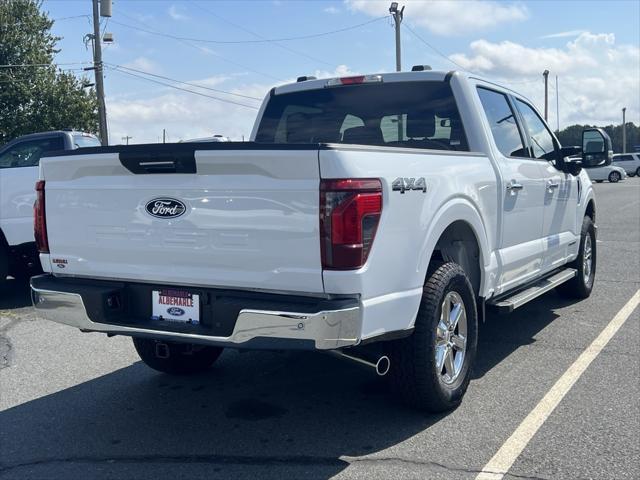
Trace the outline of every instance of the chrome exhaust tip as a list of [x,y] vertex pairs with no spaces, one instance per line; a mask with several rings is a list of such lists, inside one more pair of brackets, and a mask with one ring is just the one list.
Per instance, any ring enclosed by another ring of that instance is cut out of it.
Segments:
[[338,358],[342,358],[347,359],[360,364],[368,366],[375,369],[377,375],[382,376],[388,375],[390,368],[391,363],[389,357],[385,355],[381,356],[374,362],[364,358],[357,356],[345,353],[340,351],[335,350],[326,352]]
[[390,368],[390,359],[385,355],[386,356],[381,356],[378,360],[375,365],[376,373],[380,376],[384,376],[389,372]]

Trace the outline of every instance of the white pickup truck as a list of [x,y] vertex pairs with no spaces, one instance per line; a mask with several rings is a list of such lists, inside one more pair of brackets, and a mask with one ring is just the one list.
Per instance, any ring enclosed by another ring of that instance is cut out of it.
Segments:
[[319,80],[306,78],[271,90],[261,108],[249,142],[193,143],[106,147],[54,154],[41,162],[35,210],[35,229],[44,275],[32,278],[33,303],[41,317],[93,332],[131,336],[142,361],[161,372],[189,373],[209,368],[225,348],[312,349],[348,356],[376,366],[380,375],[389,371],[390,383],[400,398],[419,408],[438,412],[457,406],[467,387],[476,350],[478,324],[487,306],[509,312],[554,287],[570,297],[587,298],[593,286],[596,263],[596,205],[590,180],[580,166],[611,162],[611,141],[598,129],[585,130],[583,161],[564,159],[581,151],[581,147],[562,147],[527,98],[493,83],[456,72],[417,71]]

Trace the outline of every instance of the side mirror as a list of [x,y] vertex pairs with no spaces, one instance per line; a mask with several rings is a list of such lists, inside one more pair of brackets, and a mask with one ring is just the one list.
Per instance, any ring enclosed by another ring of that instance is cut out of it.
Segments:
[[599,128],[592,128],[583,130],[582,137],[582,166],[585,168],[590,168],[603,166],[611,164],[613,154],[612,143],[610,138],[604,130]]

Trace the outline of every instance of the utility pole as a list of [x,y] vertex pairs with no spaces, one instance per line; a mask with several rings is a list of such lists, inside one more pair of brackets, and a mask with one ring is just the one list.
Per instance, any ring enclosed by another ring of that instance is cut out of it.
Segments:
[[556,84],[556,109],[557,125],[557,129],[558,133],[560,131],[559,116],[559,96],[558,81],[558,77],[556,74],[555,78]]
[[93,25],[94,29],[93,38],[93,46],[94,68],[96,89],[98,105],[99,121],[99,126],[101,142],[103,146],[109,145],[108,137],[104,88],[102,54],[101,45],[100,24],[99,15],[111,17],[111,0],[102,0],[100,3],[100,13],[99,8],[98,0],[93,0]]
[[545,121],[548,121],[548,80],[549,70],[545,70],[543,73],[544,81],[544,117]]
[[163,138],[162,142],[163,144],[166,143],[166,130],[167,129],[163,128],[163,135],[162,139]]
[[622,142],[623,144],[622,149],[622,153],[625,154],[626,152],[626,107],[625,107],[623,108],[622,109],[623,118],[622,133]]
[[[401,23],[403,19],[404,6],[398,11],[398,2],[392,2],[389,8],[389,13],[393,16],[395,28],[396,63],[396,71],[401,72]],[[403,119],[400,113],[397,118],[398,140],[399,142],[403,140],[404,136],[404,132]]]
[[129,145],[129,140],[133,138],[132,136],[128,136],[128,135],[121,138],[123,139],[121,140],[126,141],[126,145]]

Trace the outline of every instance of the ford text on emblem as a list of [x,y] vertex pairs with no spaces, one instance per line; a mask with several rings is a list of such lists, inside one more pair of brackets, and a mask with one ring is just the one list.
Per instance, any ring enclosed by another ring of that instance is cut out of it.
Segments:
[[166,310],[169,315],[176,316],[181,316],[185,314],[185,311],[182,309],[178,307],[172,307]]
[[152,217],[169,219],[178,217],[182,215],[186,212],[186,207],[184,203],[176,199],[165,197],[160,198],[156,198],[149,201],[146,205],[146,210]]

